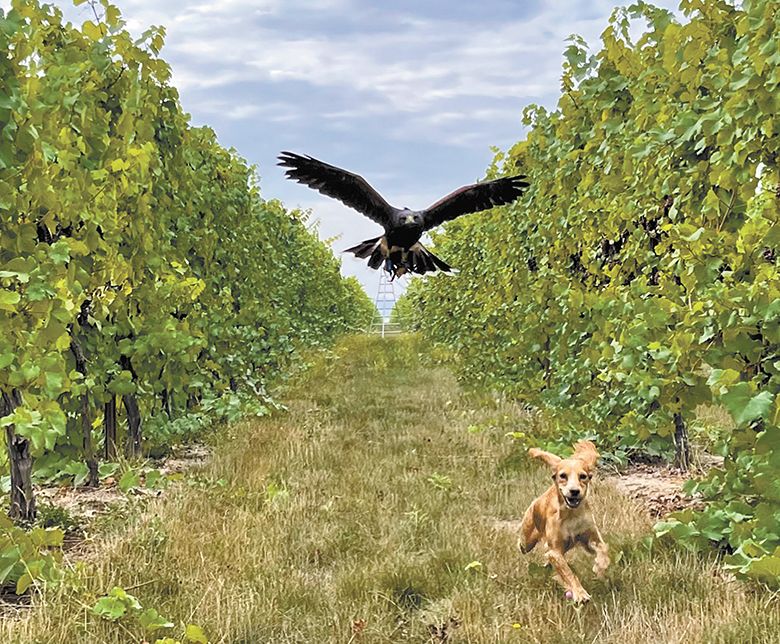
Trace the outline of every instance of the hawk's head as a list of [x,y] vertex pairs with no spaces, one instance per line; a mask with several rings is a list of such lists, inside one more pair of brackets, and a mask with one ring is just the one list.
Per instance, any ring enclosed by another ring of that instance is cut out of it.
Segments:
[[398,215],[398,224],[405,227],[422,228],[424,224],[422,214],[404,207]]

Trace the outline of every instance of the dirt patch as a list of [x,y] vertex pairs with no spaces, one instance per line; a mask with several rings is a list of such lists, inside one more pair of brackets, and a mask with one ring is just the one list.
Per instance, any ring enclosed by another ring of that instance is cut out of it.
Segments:
[[[162,494],[162,489],[148,489],[144,487],[132,488],[128,493],[124,493],[117,487],[117,477],[109,477],[102,482],[99,488],[63,486],[36,486],[35,493],[38,502],[63,509],[78,523],[88,523],[97,517],[106,514],[113,508],[126,505],[132,497],[156,497]],[[203,465],[207,462],[211,454],[209,448],[203,445],[188,445],[176,449],[171,456],[160,461],[150,461],[147,469],[157,469],[165,476],[184,472]]]
[[[709,469],[722,465],[722,458],[707,455],[706,457],[700,457],[697,469],[686,473],[668,465],[639,463],[628,466],[624,471],[617,473],[600,472],[600,478],[610,483],[620,492],[631,499],[653,519],[660,519],[673,512],[688,508],[699,509],[705,505],[700,495],[689,495],[683,492],[683,486],[689,479],[702,477]],[[522,520],[508,520],[490,519],[492,526],[497,530],[518,534]]]
[[[621,473],[606,475],[604,479],[610,482],[621,492],[632,499],[654,519],[662,518],[672,512],[688,508],[697,509],[703,507],[703,501],[699,495],[690,496],[683,492],[683,485],[690,479],[701,475],[700,471],[686,473],[666,465],[644,464],[633,464]],[[717,462],[708,463],[708,469]]]
[[[158,497],[164,494],[164,489],[156,488],[151,489],[141,486],[132,488],[126,493],[119,490],[118,476],[105,479],[98,488],[64,486],[35,486],[36,499],[39,505],[62,510],[66,513],[69,525],[62,525],[65,532],[63,544],[63,551],[67,560],[72,562],[88,559],[95,552],[96,543],[91,529],[96,519],[114,513],[120,513],[134,500]],[[164,459],[148,462],[144,470],[157,469],[165,476],[180,474],[202,466],[207,463],[211,455],[211,450],[205,445],[195,444],[175,448],[170,456]]]
[[79,523],[87,523],[97,517],[108,512],[112,507],[125,504],[129,498],[118,489],[115,479],[109,478],[98,488],[76,488],[69,486],[36,488],[36,501],[40,504],[44,504],[62,509],[73,519]]
[[176,473],[181,473],[206,464],[212,455],[212,451],[208,446],[201,444],[192,444],[177,448],[173,455],[165,460],[158,466],[161,473],[167,476]]
[[22,617],[28,612],[32,605],[32,597],[31,593],[27,593],[20,595],[15,595],[15,584],[8,584],[10,585],[0,586],[0,619],[16,619]]

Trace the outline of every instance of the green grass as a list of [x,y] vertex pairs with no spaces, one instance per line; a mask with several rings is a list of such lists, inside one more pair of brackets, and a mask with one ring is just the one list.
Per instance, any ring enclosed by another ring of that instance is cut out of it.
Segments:
[[516,523],[531,500],[547,486],[547,470],[530,462],[506,431],[533,431],[534,419],[508,404],[463,394],[447,370],[426,366],[415,339],[356,337],[346,341],[302,376],[288,396],[289,413],[234,426],[211,463],[197,474],[197,484],[181,484],[131,519],[118,522],[99,536],[105,542],[74,575],[83,588],[55,590],[41,597],[24,618],[0,622],[0,642],[93,643],[142,642],[142,630],[132,621],[115,625],[93,616],[87,608],[115,585],[131,588],[145,607],[153,607],[178,625],[193,622],[202,626],[212,642],[243,644],[273,643],[442,642],[441,627],[447,623],[448,642],[780,642],[780,615],[777,598],[727,578],[713,562],[683,551],[642,545],[651,525],[645,516],[605,483],[596,484],[594,503],[597,520],[612,550],[613,564],[604,580],[595,580],[586,557],[575,558],[573,565],[594,601],[578,609],[567,602],[536,554],[523,558],[516,549]]

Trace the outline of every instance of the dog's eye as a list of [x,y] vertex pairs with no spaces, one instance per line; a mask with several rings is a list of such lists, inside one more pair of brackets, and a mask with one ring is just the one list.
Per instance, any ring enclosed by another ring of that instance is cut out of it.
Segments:
[[582,481],[586,480],[587,476],[588,475],[584,474],[585,473],[579,475],[579,479]]
[[565,473],[561,473],[559,476],[561,480],[565,480],[567,479],[567,475]]

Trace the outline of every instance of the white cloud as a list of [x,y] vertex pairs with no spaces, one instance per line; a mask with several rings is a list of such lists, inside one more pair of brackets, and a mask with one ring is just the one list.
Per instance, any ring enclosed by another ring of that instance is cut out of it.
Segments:
[[[467,147],[477,144],[492,119],[516,121],[524,104],[548,100],[557,93],[564,38],[576,31],[594,43],[616,1],[600,0],[585,4],[572,0],[540,4],[541,10],[529,15],[520,4],[514,19],[490,21],[489,0],[485,0],[485,18],[475,23],[453,19],[442,3],[441,17],[431,17],[431,6],[423,13],[393,11],[392,6],[370,8],[352,0],[200,0],[194,3],[182,1],[120,0],[130,28],[137,32],[152,24],[166,24],[168,35],[165,56],[172,60],[173,80],[183,95],[206,91],[240,93],[247,85],[260,85],[265,94],[274,92],[274,85],[294,82],[349,97],[355,107],[348,109],[324,109],[319,116],[334,131],[347,130],[353,118],[392,118],[397,124],[387,129],[396,140],[447,140],[452,146]],[[240,100],[239,105],[222,113],[227,120],[242,120],[263,115],[272,123],[293,122],[300,117],[301,109],[288,109],[271,116]],[[515,108],[491,106],[513,100]],[[207,103],[198,102],[209,113]]]
[[[284,180],[274,158],[281,146],[310,153],[363,174],[392,203],[420,209],[449,191],[482,175],[493,145],[507,146],[521,135],[520,113],[527,103],[553,104],[558,94],[565,37],[578,32],[596,49],[611,10],[626,0],[568,0],[519,2],[482,0],[477,11],[470,5],[429,0],[416,6],[411,2],[367,3],[356,0],[116,0],[132,33],[139,34],[152,25],[165,25],[167,33],[163,57],[171,64],[174,84],[180,89],[183,105],[197,123],[210,123],[227,145],[233,145],[251,162],[260,164],[263,194],[314,208],[322,238],[344,233],[337,250],[378,234],[376,224],[343,206]],[[358,275],[371,294],[375,293],[377,276],[360,262],[345,257],[343,272]],[[88,6],[71,7],[69,0],[54,0],[75,23],[92,18]],[[675,8],[678,0],[655,0],[662,6]],[[9,7],[9,0],[0,0],[0,7]]]
[[288,123],[303,118],[304,114],[301,110],[282,102],[266,102],[260,103],[248,102],[244,99],[232,99],[209,99],[196,101],[188,105],[189,109],[202,115],[217,116],[230,120],[238,120],[261,119],[273,123]]

